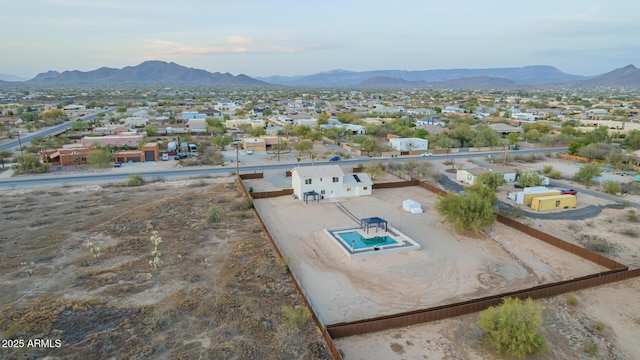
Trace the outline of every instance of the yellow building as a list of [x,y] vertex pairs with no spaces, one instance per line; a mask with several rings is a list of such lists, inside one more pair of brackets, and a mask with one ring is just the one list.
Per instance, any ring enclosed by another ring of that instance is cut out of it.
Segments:
[[524,193],[523,196],[523,200],[522,204],[527,206],[532,207],[532,202],[534,198],[546,197],[551,196],[559,195],[562,193],[558,190],[547,190],[549,191],[544,191],[529,193]]
[[532,210],[543,211],[561,209],[576,208],[577,201],[577,197],[574,195],[555,195],[551,196],[545,196],[533,198],[531,205]]

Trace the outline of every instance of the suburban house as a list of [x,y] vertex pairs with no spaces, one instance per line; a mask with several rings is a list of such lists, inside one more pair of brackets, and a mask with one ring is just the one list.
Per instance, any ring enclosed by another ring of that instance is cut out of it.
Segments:
[[96,136],[92,137],[86,136],[81,139],[81,143],[86,146],[97,144],[101,146],[128,146],[135,147],[142,141],[146,138],[147,134],[143,132],[139,133],[135,132],[122,132],[118,135]]
[[338,165],[325,165],[323,166],[313,166],[297,167],[292,170],[292,185],[294,192],[294,197],[304,202],[343,197],[349,197],[367,195],[371,195],[373,183],[366,173],[349,174],[345,174]]
[[191,133],[206,133],[207,131],[207,123],[205,118],[192,118],[188,120],[188,126]]
[[523,129],[521,127],[517,127],[502,123],[491,123],[493,124],[488,124],[488,127],[492,129],[494,131],[502,135],[507,135],[511,133],[523,133]]
[[499,167],[497,166],[490,169],[483,167],[477,167],[469,169],[461,169],[457,171],[456,176],[456,180],[471,185],[475,184],[477,177],[481,174],[487,172],[492,172],[497,173],[502,175],[504,179],[508,182],[515,182],[517,173],[516,170],[510,168],[504,167]]
[[416,151],[419,152],[423,152],[428,150],[429,146],[429,141],[425,139],[417,138],[390,138],[389,143],[392,148],[404,154],[402,155],[409,154]]
[[159,144],[156,142],[150,142],[143,145],[140,150],[125,150],[117,151],[113,156],[114,161],[123,163],[132,162],[141,162],[158,161],[159,157]]
[[96,148],[94,147],[73,145],[58,149],[44,149],[41,151],[43,162],[49,165],[59,165],[63,166],[88,164],[88,154]]

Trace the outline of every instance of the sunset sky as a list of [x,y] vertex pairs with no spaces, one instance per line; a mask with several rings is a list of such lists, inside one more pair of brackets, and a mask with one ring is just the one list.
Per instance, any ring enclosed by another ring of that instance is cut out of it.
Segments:
[[99,1],[75,0],[25,0],[3,2],[0,17],[1,48],[0,73],[30,78],[41,72],[75,70],[88,71],[103,67],[119,68],[136,65],[146,60],[172,61],[184,66],[207,70],[254,76],[310,74],[335,69],[358,71],[373,70],[419,70],[465,68],[517,67],[531,65],[552,65],[567,73],[582,75],[596,75],[630,64],[640,65],[640,20],[640,1],[622,0],[505,1],[430,1],[328,0],[311,2],[283,0],[181,0],[121,0]]

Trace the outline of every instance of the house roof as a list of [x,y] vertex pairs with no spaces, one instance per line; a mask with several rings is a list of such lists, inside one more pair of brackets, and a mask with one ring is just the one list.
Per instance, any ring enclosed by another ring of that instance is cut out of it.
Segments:
[[502,133],[519,133],[523,132],[523,129],[519,127],[515,127],[507,124],[501,123],[493,123],[488,125],[491,129],[497,132]]
[[297,174],[298,177],[303,178],[309,178],[332,177],[342,177],[345,175],[339,165],[324,165],[322,166],[311,166],[297,167],[292,170],[292,174]]
[[438,125],[430,124],[422,124],[424,125],[416,126],[416,128],[420,128],[426,130],[428,133],[433,134],[439,134],[445,131],[446,129],[443,127]]
[[371,186],[373,183],[369,177],[368,174],[364,173],[359,173],[355,174],[345,174],[343,178],[343,185],[348,186]]
[[493,172],[501,174],[510,173],[514,173],[517,171],[511,168],[499,166],[495,166],[497,167],[488,168],[484,167],[476,167],[469,169],[465,169],[463,170],[473,175],[479,175],[486,172]]

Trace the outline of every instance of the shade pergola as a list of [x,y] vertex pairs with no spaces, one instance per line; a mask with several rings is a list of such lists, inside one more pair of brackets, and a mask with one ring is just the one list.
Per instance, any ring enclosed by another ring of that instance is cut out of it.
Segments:
[[320,194],[319,194],[314,190],[310,190],[312,191],[304,192],[304,195],[303,193],[305,203],[308,204],[308,197],[313,197],[313,200],[311,201],[317,201],[319,204],[320,198]]
[[362,218],[360,221],[360,225],[361,229],[367,233],[369,232],[369,228],[375,225],[376,231],[377,233],[379,228],[384,229],[382,230],[387,231],[387,227],[388,223],[387,221],[379,217],[371,217],[369,218]]

